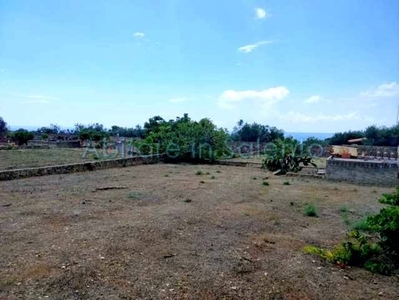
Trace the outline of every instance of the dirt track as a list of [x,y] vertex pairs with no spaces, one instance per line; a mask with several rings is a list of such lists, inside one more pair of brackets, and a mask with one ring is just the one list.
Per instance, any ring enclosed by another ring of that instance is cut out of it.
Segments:
[[[342,240],[349,229],[340,216],[339,207],[347,206],[350,220],[358,220],[367,213],[377,211],[380,207],[377,200],[380,194],[389,190],[381,188],[364,187],[313,180],[290,179],[291,185],[282,185],[286,178],[275,177],[259,169],[222,166],[169,165],[165,164],[106,170],[87,173],[41,177],[0,183],[0,232],[2,239],[0,250],[0,299],[68,299],[357,299],[395,299],[399,292],[399,277],[384,277],[356,268],[342,270],[335,266],[303,253],[303,247],[309,244],[330,247]],[[316,203],[319,213],[318,219],[303,216],[305,203]],[[94,190],[100,187],[122,187],[122,189]],[[262,186],[262,178],[267,176],[270,186]],[[209,175],[195,175],[198,169]]]

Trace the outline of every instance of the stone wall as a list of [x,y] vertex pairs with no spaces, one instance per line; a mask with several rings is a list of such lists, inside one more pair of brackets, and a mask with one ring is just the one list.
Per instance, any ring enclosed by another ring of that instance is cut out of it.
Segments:
[[64,140],[52,141],[33,140],[29,140],[31,141],[28,141],[27,146],[29,148],[74,148],[80,148],[81,146],[81,142],[77,140],[73,141]]
[[111,168],[117,168],[137,165],[158,163],[164,159],[162,156],[149,156],[147,157],[139,157],[127,158],[112,160],[106,160],[72,164],[65,165],[51,166],[33,168],[19,169],[0,171],[0,181],[17,179],[38,176],[74,173],[79,172],[92,171]]
[[333,159],[329,158],[327,161],[326,170],[326,178],[330,180],[344,181],[359,184],[381,186],[394,187],[399,185],[398,172],[399,174],[399,166],[396,162],[390,161],[367,161],[352,159],[339,159],[335,158]]

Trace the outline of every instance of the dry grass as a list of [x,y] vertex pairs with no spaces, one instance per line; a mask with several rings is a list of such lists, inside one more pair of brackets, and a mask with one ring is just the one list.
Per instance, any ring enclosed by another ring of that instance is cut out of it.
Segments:
[[[329,247],[342,240],[349,229],[340,216],[340,208],[346,207],[350,221],[356,221],[366,214],[379,211],[378,195],[389,189],[370,187],[356,187],[352,185],[320,181],[293,179],[292,185],[284,186],[285,177],[276,177],[260,169],[220,166],[202,166],[161,164],[98,171],[94,172],[33,178],[0,183],[0,232],[2,239],[0,247],[0,299],[37,299],[47,296],[51,299],[375,299],[395,299],[399,292],[398,278],[375,275],[357,268],[343,270],[322,260],[302,253],[303,247],[308,244]],[[310,218],[303,215],[304,206],[313,202],[318,208],[319,218]],[[92,192],[98,186],[126,186],[127,189]],[[260,179],[268,176],[269,187],[263,187],[260,180],[252,180],[254,176]],[[195,175],[198,169],[205,173],[217,174],[217,178]]]
[[73,163],[75,163],[93,160],[93,155],[88,155],[88,157],[82,160],[82,156],[84,149],[26,149],[22,150],[0,150],[0,170],[20,168],[35,167]]

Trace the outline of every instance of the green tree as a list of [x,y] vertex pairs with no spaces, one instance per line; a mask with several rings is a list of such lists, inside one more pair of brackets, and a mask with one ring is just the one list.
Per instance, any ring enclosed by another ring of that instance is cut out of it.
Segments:
[[33,133],[28,131],[29,130],[21,129],[16,130],[18,131],[13,132],[11,136],[12,140],[18,144],[19,145],[27,144],[28,141],[33,139],[34,138],[34,134]]
[[353,139],[359,138],[363,138],[364,136],[364,132],[362,131],[349,131],[345,132],[339,132],[334,134],[331,138],[325,140],[331,145],[341,145],[348,144],[348,140]]
[[246,142],[256,142],[258,141],[263,143],[268,142],[274,141],[278,139],[284,139],[284,131],[280,130],[275,127],[271,127],[267,125],[264,125],[256,123],[251,124],[245,123],[241,119],[234,128],[231,136],[232,140]]
[[143,141],[133,143],[139,149],[142,154],[148,154],[156,152],[165,153],[169,159],[183,161],[213,160],[220,157],[224,154],[228,154],[228,149],[226,145],[228,134],[225,130],[217,128],[209,119],[203,119],[198,122],[191,120],[186,113],[182,118],[178,117],[175,120],[165,121],[160,117],[151,118],[146,124],[147,136]]
[[98,142],[104,139],[108,139],[109,137],[109,133],[107,129],[105,129],[103,125],[98,123],[94,123],[96,124],[85,125],[81,124],[75,124],[75,134],[82,140],[92,140],[96,142]]
[[5,135],[8,131],[7,123],[4,121],[2,117],[0,117],[0,137]]

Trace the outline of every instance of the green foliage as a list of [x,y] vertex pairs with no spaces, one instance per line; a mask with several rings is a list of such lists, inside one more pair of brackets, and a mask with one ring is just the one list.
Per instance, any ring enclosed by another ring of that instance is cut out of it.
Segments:
[[86,125],[78,124],[75,125],[75,134],[82,140],[91,140],[95,142],[99,142],[105,139],[109,139],[109,134],[102,124],[95,123],[95,124]]
[[363,231],[370,231],[370,227],[367,221],[367,217],[356,222],[351,225],[352,230]]
[[150,150],[149,153],[165,153],[169,160],[178,161],[213,161],[229,153],[226,143],[228,136],[227,132],[223,129],[218,128],[208,119],[203,119],[198,122],[191,120],[186,113],[182,118],[176,118],[176,120],[165,121],[159,116],[152,118],[144,125],[146,132],[146,138],[141,141],[136,141],[134,145],[143,153],[142,148],[146,147]]
[[219,170],[217,170],[216,173],[221,173],[221,171]]
[[39,134],[48,134],[46,135],[53,134],[57,134],[61,133],[61,128],[57,125],[52,124],[48,127],[43,127],[39,128],[36,132]]
[[28,141],[33,139],[34,138],[34,134],[33,133],[28,131],[29,130],[21,129],[16,130],[18,131],[13,132],[10,136],[12,141],[16,142],[19,145],[27,144]]
[[206,182],[204,181],[200,181],[201,184],[204,184]]
[[267,186],[269,186],[269,182],[265,181],[264,182],[263,180],[262,185]]
[[310,217],[316,217],[318,216],[316,206],[313,204],[308,204],[307,206],[306,204],[304,211],[304,215]]
[[216,179],[216,177],[214,176],[209,177],[212,179]]
[[363,142],[367,145],[378,146],[389,146],[396,147],[399,143],[399,125],[395,125],[390,127],[378,127],[374,125],[368,127],[363,131],[352,131],[335,133],[332,137],[326,140],[330,145],[339,145],[348,144],[348,140],[358,138],[365,138],[367,139]]
[[311,166],[318,167],[314,162],[313,164],[312,158],[306,155],[301,155],[301,147],[299,143],[295,140],[289,140],[277,140],[274,144],[275,148],[267,154],[265,159],[263,160],[262,167],[263,168],[273,172],[279,170],[281,170],[280,174],[285,174],[288,172],[299,172],[303,166],[313,165]]
[[284,180],[283,185],[289,185],[292,184],[288,181],[285,181]]
[[204,175],[203,174],[203,172],[199,170],[194,174],[198,176]]
[[364,134],[367,139],[366,142],[367,145],[380,146],[389,146],[396,147],[399,143],[399,126],[397,125],[390,127],[378,127],[374,125],[369,127],[365,130]]
[[280,130],[275,127],[271,127],[266,125],[262,125],[257,123],[250,124],[246,123],[241,119],[234,128],[231,136],[232,140],[236,141],[247,142],[261,142],[259,143],[271,142],[278,139],[284,139],[284,131]]
[[2,117],[0,117],[0,137],[6,134],[8,131],[7,123],[4,121]]
[[341,145],[348,144],[348,140],[353,139],[359,138],[363,138],[364,136],[364,132],[362,131],[350,131],[346,132],[340,132],[336,133],[330,138],[326,140],[329,144],[330,145]]
[[120,127],[116,125],[113,125],[109,131],[108,131],[111,136],[115,136],[131,138],[144,138],[145,134],[145,129],[143,129],[140,125],[136,125],[136,127],[134,128]]
[[347,240],[330,251],[312,246],[305,247],[305,252],[314,254],[329,260],[329,261],[343,265],[350,265],[364,267],[372,272],[385,275],[389,275],[399,268],[399,208],[397,200],[399,196],[399,187],[394,194],[384,194],[379,202],[391,205],[381,209],[378,214],[369,216],[357,223],[356,228],[359,229],[351,232],[348,236]]
[[306,153],[310,156],[316,157],[320,157],[323,155],[324,151],[324,147],[328,145],[328,143],[326,140],[322,140],[314,137],[310,137],[306,139],[306,140],[302,142],[302,146],[305,153]]
[[399,206],[399,185],[396,189],[396,193],[391,194],[385,193],[382,196],[380,200],[380,203],[391,205]]

